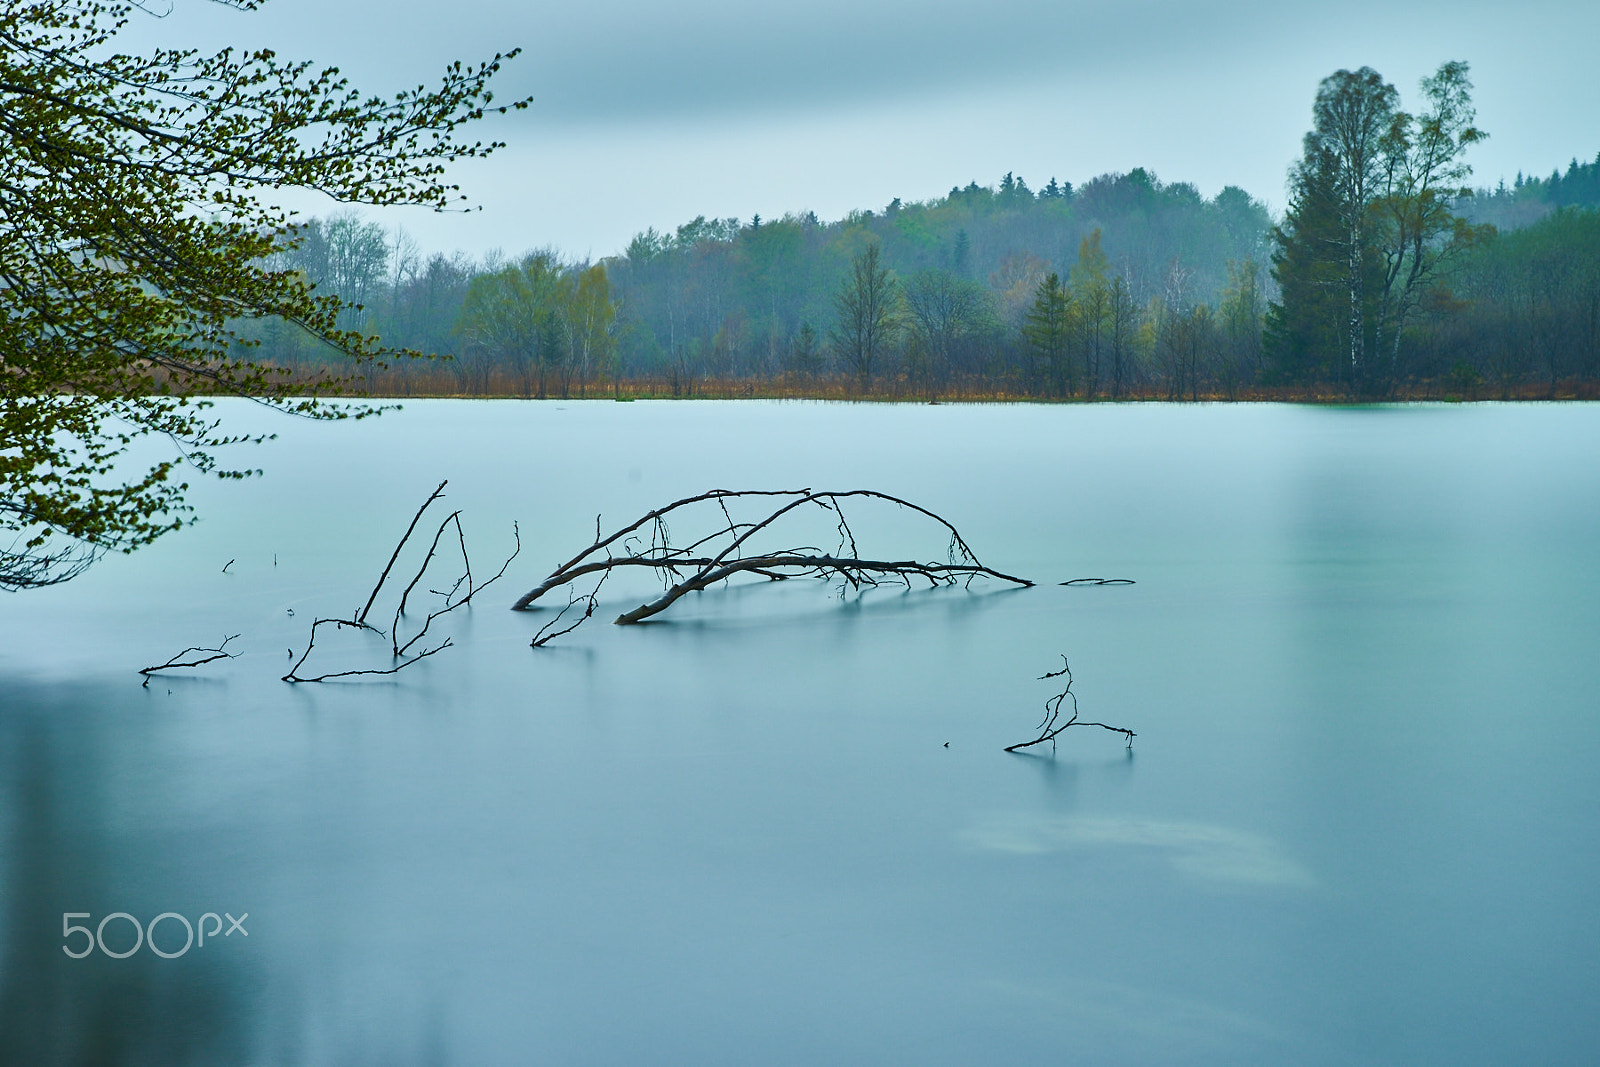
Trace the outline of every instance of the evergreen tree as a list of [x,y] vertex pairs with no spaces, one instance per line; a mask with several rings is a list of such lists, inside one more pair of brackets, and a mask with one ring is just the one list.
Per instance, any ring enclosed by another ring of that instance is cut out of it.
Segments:
[[1069,355],[1071,296],[1056,272],[1050,272],[1038,285],[1033,306],[1025,316],[1022,332],[1026,341],[1042,361],[1047,387],[1052,395],[1063,396],[1067,390],[1067,367]]
[[1273,233],[1272,272],[1281,292],[1278,300],[1268,307],[1264,339],[1270,363],[1269,378],[1279,383],[1348,382],[1349,358],[1347,292],[1348,231],[1342,220],[1334,177],[1337,166],[1329,151],[1308,148],[1308,156],[1291,171],[1291,199],[1285,221]]

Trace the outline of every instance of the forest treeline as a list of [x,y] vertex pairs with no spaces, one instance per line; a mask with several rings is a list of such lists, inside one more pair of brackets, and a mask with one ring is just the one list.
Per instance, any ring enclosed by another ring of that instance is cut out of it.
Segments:
[[[862,210],[830,223],[804,212],[773,219],[697,218],[668,233],[645,230],[619,255],[582,263],[547,248],[512,257],[426,254],[403,231],[388,232],[352,213],[311,220],[278,263],[351,302],[343,325],[379,336],[387,346],[449,356],[444,361],[398,361],[368,377],[375,393],[533,396],[606,394],[939,397],[1232,397],[1258,395],[1592,395],[1600,373],[1600,158],[1553,175],[1437,200],[1438,222],[1423,238],[1437,251],[1414,288],[1400,295],[1393,280],[1380,301],[1384,265],[1373,247],[1361,252],[1366,347],[1383,347],[1383,359],[1351,360],[1350,236],[1332,191],[1316,187],[1315,158],[1294,169],[1291,211],[1282,221],[1236,186],[1207,199],[1188,183],[1165,183],[1146,170],[1104,175],[1077,187],[1052,179],[1036,190],[1012,173],[991,187],[970,183],[935,199]],[[290,323],[256,323],[257,356],[309,375],[337,362]]]

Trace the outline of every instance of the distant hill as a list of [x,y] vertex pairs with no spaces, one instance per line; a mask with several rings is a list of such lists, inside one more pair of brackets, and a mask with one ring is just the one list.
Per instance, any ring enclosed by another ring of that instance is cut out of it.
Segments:
[[1579,163],[1575,157],[1564,175],[1556,169],[1547,178],[1527,177],[1520,173],[1510,187],[1502,181],[1495,189],[1478,189],[1474,196],[1458,205],[1461,212],[1477,223],[1491,223],[1501,230],[1517,230],[1532,224],[1557,209],[1567,207],[1600,208],[1600,152],[1591,163]]
[[835,295],[855,256],[871,242],[881,246],[884,265],[904,280],[932,273],[980,288],[999,322],[1014,330],[1033,303],[1039,283],[1052,271],[1066,282],[1080,266],[1080,253],[1090,244],[1140,307],[1158,298],[1173,306],[1216,305],[1229,281],[1230,263],[1265,279],[1273,220],[1263,204],[1233,185],[1208,200],[1189,182],[1164,183],[1145,168],[1096,177],[1077,188],[1053,178],[1036,192],[1020,177],[1007,172],[995,186],[957,185],[945,197],[852,212],[840,221],[824,222],[808,211],[768,220],[696,219],[667,234],[649,230],[635,237],[623,255],[603,261],[622,306],[619,318],[623,363],[634,366],[654,365],[682,350],[703,354],[720,375],[773,367],[773,356],[826,331],[835,320]]

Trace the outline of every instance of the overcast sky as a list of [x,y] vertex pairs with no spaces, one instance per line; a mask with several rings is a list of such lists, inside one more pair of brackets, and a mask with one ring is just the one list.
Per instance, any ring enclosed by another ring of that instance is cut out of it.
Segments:
[[613,254],[646,225],[667,231],[697,215],[749,218],[810,209],[831,220],[852,209],[933,197],[974,179],[987,186],[1013,170],[1037,188],[1053,176],[1076,184],[1102,173],[1146,166],[1165,181],[1190,181],[1208,196],[1233,183],[1282,210],[1286,169],[1297,154],[1318,80],[1337,69],[1372,65],[1415,103],[1418,80],[1449,58],[1470,62],[1480,123],[1491,137],[1471,155],[1480,185],[1550,169],[1600,152],[1600,85],[1593,51],[1600,36],[1600,2],[1346,1],[1313,5],[1255,0],[988,0],[822,0],[761,5],[723,0],[546,2],[535,0],[270,0],[259,13],[242,13],[200,0],[178,0],[167,19],[136,18],[125,45],[269,46],[286,56],[340,65],[360,88],[386,93],[427,80],[450,59],[477,61],[519,45],[525,51],[499,79],[497,96],[534,96],[532,109],[486,124],[481,135],[510,142],[490,160],[460,165],[455,176],[483,210],[446,217],[412,209],[372,217],[403,224],[427,249],[516,252],[549,244],[576,256]]

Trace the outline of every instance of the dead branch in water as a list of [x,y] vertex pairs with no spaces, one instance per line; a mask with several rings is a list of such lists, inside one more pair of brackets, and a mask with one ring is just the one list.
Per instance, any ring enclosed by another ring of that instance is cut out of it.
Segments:
[[[434,620],[471,602],[473,596],[498,580],[520,552],[520,529],[514,521],[513,528],[515,548],[496,574],[480,584],[474,583],[459,511],[455,511],[441,523],[423,563],[400,597],[390,632],[393,654],[396,658],[403,656],[426,635]],[[446,528],[454,524],[463,562],[463,573],[448,590],[428,590],[444,598],[443,606],[428,614],[418,632],[402,645],[399,640],[400,624],[410,595],[422,578],[435,553],[438,543]],[[458,596],[464,584],[466,593]]]
[[[597,607],[597,595],[610,571],[604,571],[593,589],[587,594],[579,595],[575,589],[569,591],[569,600],[567,605],[561,609],[557,616],[539,630],[532,641],[530,647],[539,648],[555,638],[571,632],[593,615]],[[566,626],[557,628],[565,616],[580,602],[585,606],[582,615]]]
[[[938,587],[985,576],[1025,587],[1034,583],[984,566],[958,530],[941,516],[906,500],[870,490],[827,492],[800,490],[716,490],[676,500],[603,537],[597,516],[595,542],[553,571],[542,583],[517,600],[512,609],[525,610],[548,592],[592,574],[608,575],[620,567],[643,567],[656,571],[666,588],[661,596],[616,617],[616,624],[634,624],[662,612],[682,596],[748,572],[775,581],[799,577],[834,578],[855,591],[892,579],[909,587],[916,578]],[[948,535],[947,563],[862,558],[844,509],[844,501],[853,498],[889,503],[927,517]],[[811,545],[788,545],[774,550],[752,551],[752,538],[769,532],[783,518],[811,506],[830,513],[839,541],[832,553]],[[712,532],[685,545],[673,545],[667,515],[695,505],[715,506],[722,520]],[[728,503],[774,497],[779,505],[757,521],[736,521]],[[579,602],[587,604],[583,617],[559,633],[569,632],[594,613],[596,589],[581,597],[571,593],[564,614]],[[557,635],[547,626],[534,641],[535,648]],[[648,545],[640,532],[647,530]]]
[[386,565],[365,605],[355,617],[355,623],[364,625],[367,614],[370,610],[401,552],[423,514],[442,493],[448,482],[446,478],[430,495],[420,507],[400,540]]
[[452,645],[448,637],[438,645],[386,669],[356,669],[325,673],[310,677],[303,677],[296,673],[313,651],[318,628],[324,625],[334,625],[337,629],[352,628],[382,635],[382,631],[365,623],[354,620],[330,618],[320,618],[313,621],[309,635],[307,648],[282,680],[292,683],[309,682],[322,682],[330,679],[363,675],[385,675],[394,674],[426,657],[433,655]]
[[[148,687],[149,676],[159,671],[200,666],[220,659],[235,658],[238,654],[226,652],[226,645],[240,635],[236,634],[225,637],[216,648],[201,648],[195,647],[187,648],[174,655],[165,663],[140,669],[138,673],[144,677],[142,687]],[[180,658],[192,654],[209,653],[202,658],[181,663]]]
[[1104,586],[1109,585],[1128,585],[1135,584],[1135,580],[1123,578],[1079,578],[1058,583],[1059,585],[1068,587],[1086,585]]
[[[413,654],[411,650],[423,640],[435,620],[471,602],[473,597],[499,579],[520,552],[520,529],[513,523],[514,550],[496,574],[481,583],[474,582],[459,510],[453,512],[441,522],[417,571],[401,593],[390,628],[386,632],[365,621],[422,516],[436,499],[442,496],[447,480],[439,485],[418,510],[396,547],[361,612],[352,618],[317,618],[311,625],[307,647],[282,680],[292,683],[325,681],[330,679],[366,675],[391,675],[453,645],[449,636],[433,646]],[[298,672],[313,650],[319,627],[332,624],[338,631],[347,628],[390,637],[392,658],[398,662],[388,668],[352,669],[302,677]],[[442,605],[427,614],[419,630],[402,643],[400,629],[410,597],[427,572],[437,553],[441,539],[453,524],[461,554],[463,572],[447,589],[429,589],[429,593],[443,598]]]
[[[1050,743],[1054,753],[1057,736],[1072,726],[1096,726],[1109,731],[1125,735],[1127,739],[1127,749],[1131,749],[1132,741],[1136,734],[1130,729],[1094,722],[1080,722],[1077,698],[1072,691],[1073,677],[1066,657],[1062,654],[1063,668],[1040,677],[1044,680],[1065,676],[1067,680],[1065,689],[1045,703],[1045,716],[1037,728],[1040,733],[1035,739],[1005,747],[1005,752],[1013,752],[1046,742]],[[1071,717],[1066,721],[1060,722],[1062,704],[1069,697],[1072,703]]]

